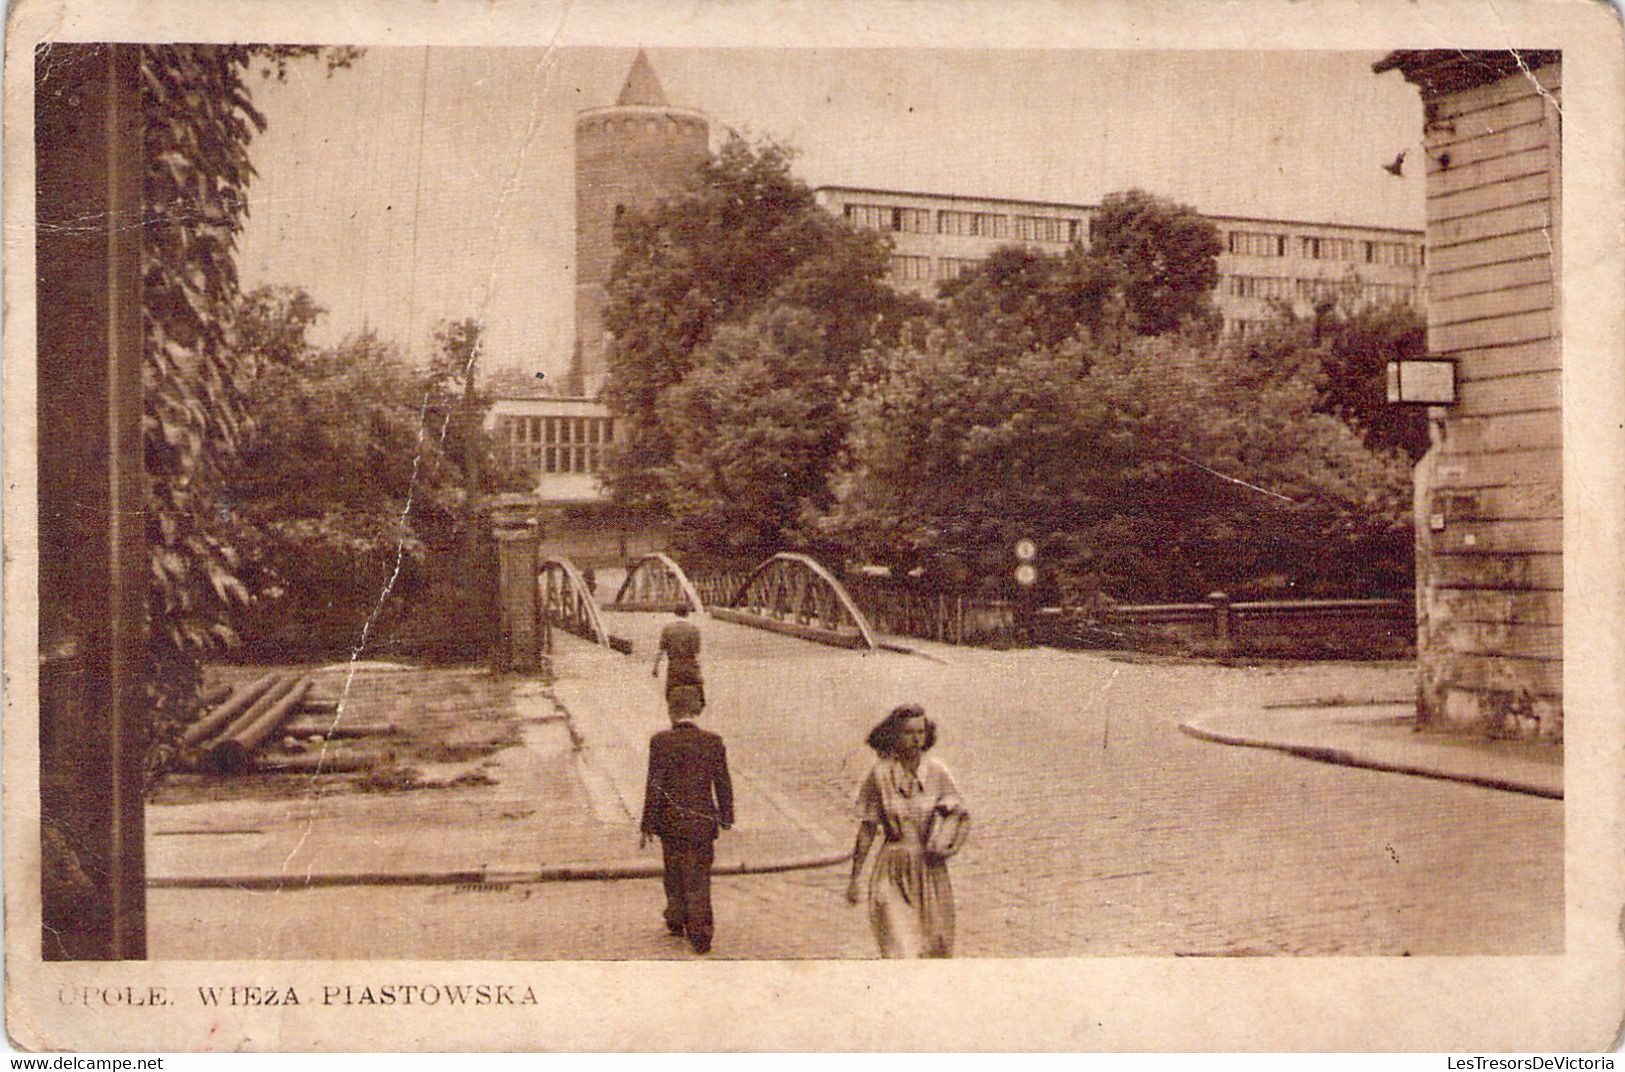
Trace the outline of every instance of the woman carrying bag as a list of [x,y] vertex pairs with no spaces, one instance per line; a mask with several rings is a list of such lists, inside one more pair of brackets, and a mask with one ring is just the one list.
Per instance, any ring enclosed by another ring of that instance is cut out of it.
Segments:
[[878,758],[859,791],[857,805],[858,828],[846,898],[855,905],[861,898],[860,874],[878,834],[882,840],[868,885],[869,916],[882,956],[889,958],[950,957],[953,952],[955,912],[947,861],[965,841],[969,817],[948,770],[938,761],[925,755],[936,742],[936,726],[916,704],[899,705],[866,738]]

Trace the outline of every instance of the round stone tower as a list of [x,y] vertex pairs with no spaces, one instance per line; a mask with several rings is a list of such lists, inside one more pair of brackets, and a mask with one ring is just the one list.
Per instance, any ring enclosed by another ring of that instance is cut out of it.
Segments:
[[698,111],[670,106],[644,52],[639,49],[615,104],[578,112],[575,131],[576,191],[576,349],[567,390],[589,397],[596,396],[606,376],[605,351],[606,338],[602,318],[606,286],[615,257],[613,230],[616,217],[625,210],[646,208],[692,181],[697,167],[709,154],[708,119]]

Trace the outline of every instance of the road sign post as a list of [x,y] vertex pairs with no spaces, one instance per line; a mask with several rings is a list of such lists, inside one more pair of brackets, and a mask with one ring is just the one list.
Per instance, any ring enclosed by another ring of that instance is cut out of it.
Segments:
[[1034,541],[1024,537],[1015,542],[1013,550],[1018,563],[1014,571],[1014,579],[1019,587],[1015,610],[1015,630],[1018,637],[1030,643],[1034,637],[1032,633],[1034,588],[1038,579],[1038,568],[1035,562],[1037,555],[1037,547]]

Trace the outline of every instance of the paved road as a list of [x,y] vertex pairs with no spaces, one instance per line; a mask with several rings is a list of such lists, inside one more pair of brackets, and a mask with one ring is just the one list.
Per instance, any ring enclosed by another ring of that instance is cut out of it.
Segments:
[[[930,647],[926,655],[857,654],[705,620],[706,722],[728,740],[731,762],[792,812],[845,841],[852,792],[870,760],[862,735],[893,703],[916,699],[940,722],[938,754],[954,772],[976,818],[971,843],[953,865],[963,956],[1538,953],[1559,950],[1562,942],[1562,803],[1517,794],[1321,764],[1257,750],[1228,748],[1184,737],[1176,724],[1196,708],[1315,696],[1372,697],[1403,686],[1402,674],[1357,667],[1245,670],[1042,651],[997,652]],[[344,889],[250,896],[179,890],[153,891],[156,956],[282,956],[316,948],[331,957],[654,958],[690,956],[660,925],[658,882],[637,880],[480,889]],[[717,957],[862,957],[875,955],[863,911],[844,904],[840,870],[719,878]],[[613,717],[640,688],[658,706],[646,659],[659,618],[622,615],[612,625],[637,643],[636,663],[613,664],[566,641],[561,644],[561,694],[607,671],[621,676],[616,703],[593,717]],[[219,937],[218,916],[223,897],[230,898],[242,949]]]

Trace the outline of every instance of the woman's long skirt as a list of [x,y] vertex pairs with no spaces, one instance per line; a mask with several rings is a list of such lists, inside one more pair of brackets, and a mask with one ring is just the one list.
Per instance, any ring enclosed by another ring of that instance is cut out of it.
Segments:
[[885,843],[880,852],[870,880],[870,920],[883,958],[951,957],[954,943],[955,913],[951,884],[945,862],[927,858],[919,847],[905,842]]

